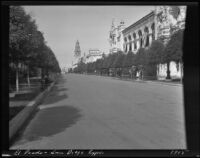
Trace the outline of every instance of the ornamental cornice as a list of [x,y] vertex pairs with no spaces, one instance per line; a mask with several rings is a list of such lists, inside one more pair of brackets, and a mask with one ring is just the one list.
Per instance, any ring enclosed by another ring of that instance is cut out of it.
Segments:
[[[154,12],[153,10],[152,12],[151,12],[142,18],[131,25],[123,30],[122,32],[123,34],[127,34],[131,32],[132,32],[133,29],[135,29],[135,30],[139,28],[145,24],[152,21],[153,20],[154,20],[155,13]],[[151,19],[152,17],[153,19]]]

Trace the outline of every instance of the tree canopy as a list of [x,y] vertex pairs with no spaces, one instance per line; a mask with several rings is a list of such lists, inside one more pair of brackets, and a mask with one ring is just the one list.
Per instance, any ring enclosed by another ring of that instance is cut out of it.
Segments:
[[9,37],[9,58],[10,58],[9,62],[14,64],[17,65],[20,63],[22,63],[27,66],[33,66],[47,69],[49,71],[60,72],[60,69],[59,64],[55,56],[53,51],[46,44],[43,34],[39,31],[35,22],[30,15],[26,13],[23,7],[17,6],[10,6]]
[[123,67],[130,67],[134,65],[135,61],[135,56],[130,50],[130,53],[129,51],[127,55],[125,55],[123,62]]
[[173,34],[170,39],[166,46],[165,51],[164,49],[163,60],[166,62],[173,61],[178,62],[182,62],[182,57],[183,53],[182,49],[183,41],[183,30],[179,30]]
[[111,65],[115,68],[119,68],[123,67],[123,61],[125,56],[123,52],[121,52],[121,51],[117,53],[114,60],[113,61],[113,65]]
[[147,61],[146,62],[147,57],[146,52],[144,48],[140,48],[137,53],[135,59],[135,65],[137,66],[141,65],[145,65]]
[[147,51],[147,60],[148,64],[152,65],[156,65],[157,64],[162,63],[162,56],[164,52],[164,45],[161,41],[157,40],[156,40],[154,41],[153,41],[150,47]]

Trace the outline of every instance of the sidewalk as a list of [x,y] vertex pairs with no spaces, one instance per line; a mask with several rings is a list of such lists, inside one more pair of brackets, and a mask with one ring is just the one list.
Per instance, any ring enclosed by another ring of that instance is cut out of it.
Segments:
[[[57,81],[60,77],[59,73],[58,75],[55,75],[55,77],[53,81],[49,83],[47,83],[41,90],[41,82],[36,81],[35,83],[33,82],[32,82],[34,86],[32,87],[33,88],[27,87],[20,92],[22,93],[16,93],[18,94],[14,97],[16,98],[10,98],[10,110],[12,109],[15,115],[13,117],[9,122],[9,140],[11,145],[14,140],[15,140],[15,136],[17,136],[17,135],[23,127],[25,127],[29,120],[29,118],[31,118],[37,110],[37,106],[41,103],[44,98],[52,88]],[[13,103],[11,102],[14,101]],[[31,89],[31,93],[30,91]]]
[[112,78],[120,80],[129,81],[133,82],[146,83],[150,83],[161,84],[175,86],[183,86],[183,84],[179,82],[168,81],[162,80],[148,80],[134,79],[128,79],[124,78],[112,77]]
[[115,77],[102,75],[92,74],[87,74],[90,75],[95,75],[103,77],[109,77],[114,79],[128,81],[142,83],[150,83],[161,84],[175,86],[182,86],[184,85],[180,82],[174,81],[160,80],[147,80],[135,79],[125,78]]
[[[28,103],[25,102],[20,102],[24,104],[17,107],[15,101],[15,106],[13,107],[8,108],[15,113],[15,114],[11,120],[10,118],[9,125],[9,136],[10,144],[12,144],[15,138],[15,137],[18,133],[23,127],[27,122],[28,124],[29,119],[37,110],[37,106],[41,103],[43,99],[48,93],[54,85],[55,84],[55,80],[54,82],[50,83],[51,84],[42,91],[41,90],[37,93],[36,93],[34,97],[31,98],[31,102],[30,99],[30,97]],[[23,100],[24,101],[24,97]]]
[[30,87],[25,87],[19,90],[19,92],[15,92],[9,93],[9,120],[11,120],[13,118],[22,110],[27,106],[29,102],[33,100],[41,91],[40,87],[41,87],[39,83],[38,85],[34,86],[31,85]]

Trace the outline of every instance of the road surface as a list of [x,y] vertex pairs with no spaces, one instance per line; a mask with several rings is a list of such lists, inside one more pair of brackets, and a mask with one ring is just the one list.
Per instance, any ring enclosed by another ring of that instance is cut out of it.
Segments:
[[183,97],[183,87],[166,85],[159,83],[143,83],[117,80],[106,77],[75,74],[68,74],[62,76],[44,101],[39,107],[38,111],[19,138],[11,147],[11,149],[186,149],[185,136]]

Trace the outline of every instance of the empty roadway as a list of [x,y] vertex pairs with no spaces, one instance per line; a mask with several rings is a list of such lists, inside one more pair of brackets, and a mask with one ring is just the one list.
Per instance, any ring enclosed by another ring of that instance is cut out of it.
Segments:
[[185,139],[184,114],[183,101],[183,86],[173,86],[161,84],[132,82],[112,79],[107,77],[75,74],[68,74],[62,76],[49,94],[44,100],[44,102],[40,105],[36,114],[25,129],[23,133],[15,143],[11,147],[11,149],[175,149],[182,149],[186,148]]

